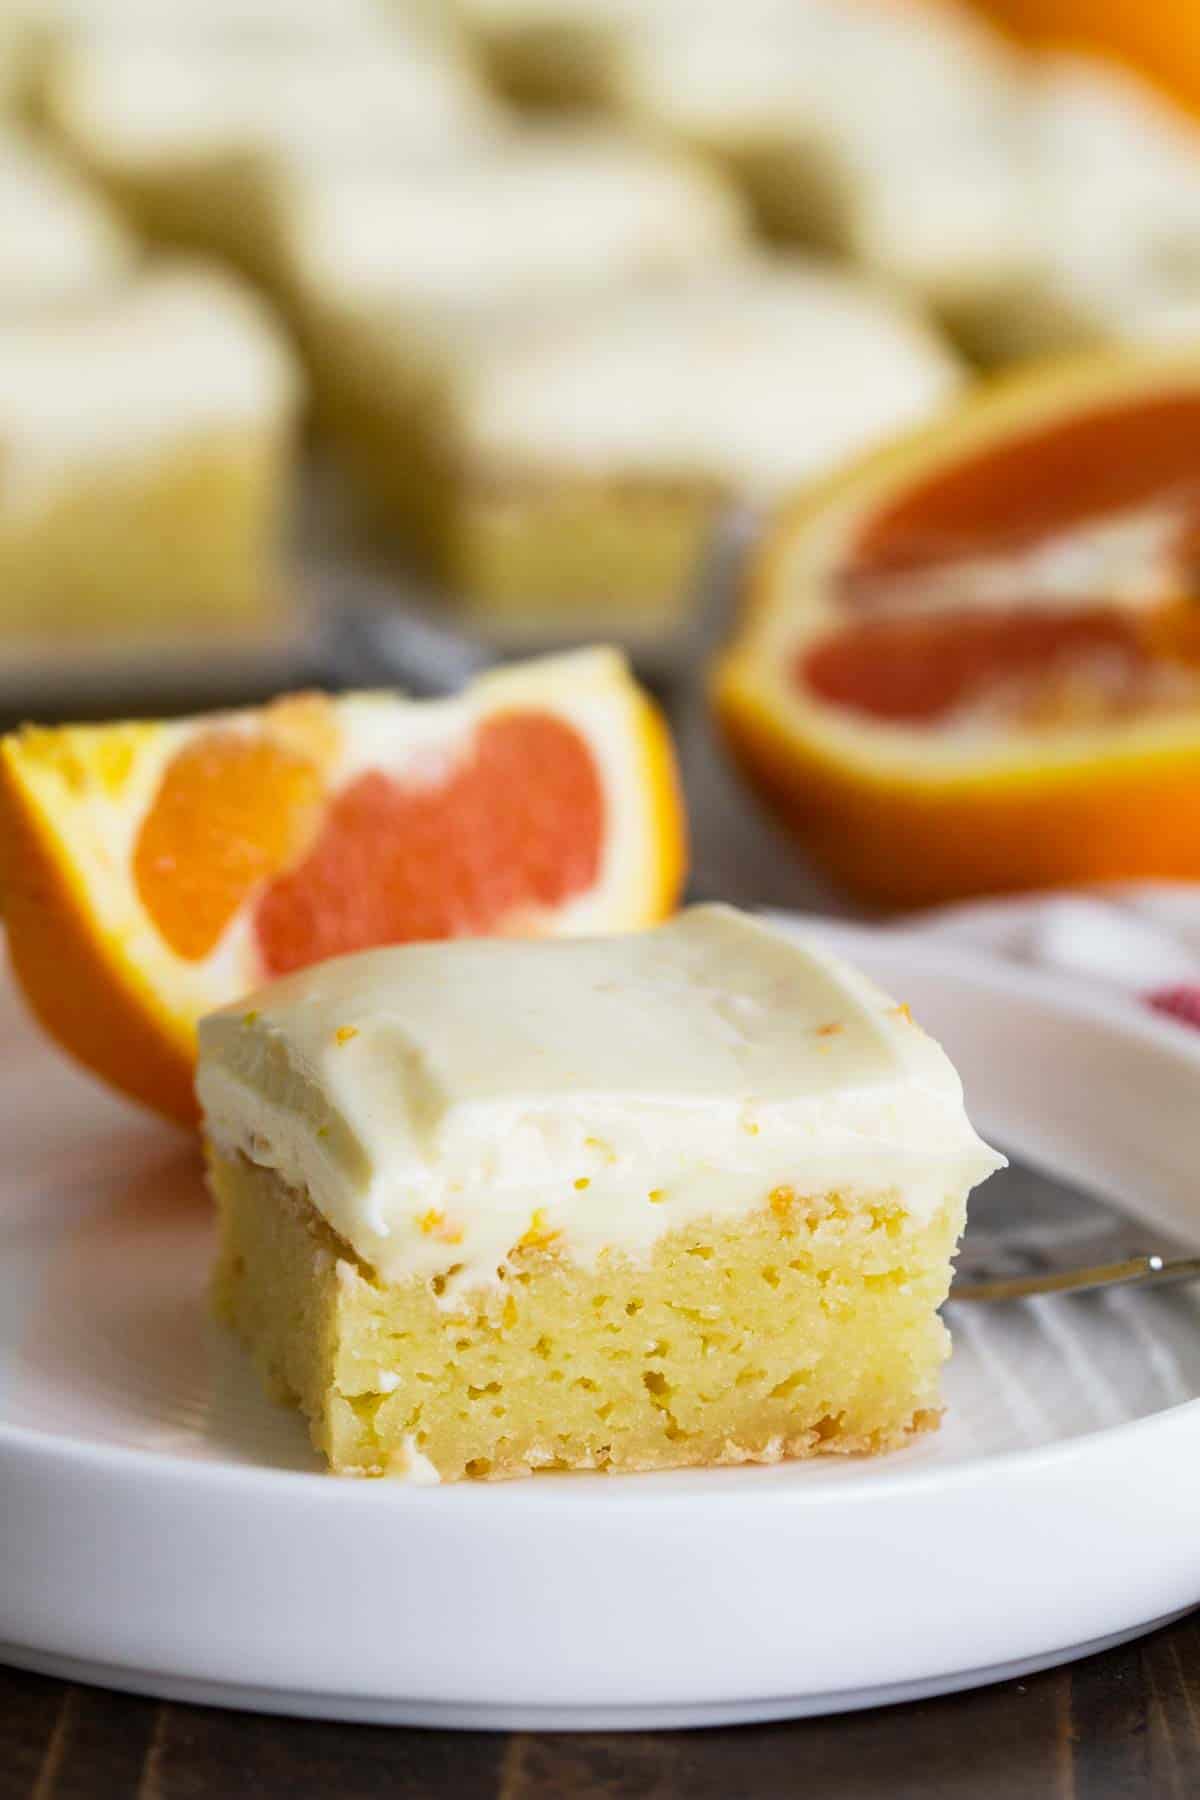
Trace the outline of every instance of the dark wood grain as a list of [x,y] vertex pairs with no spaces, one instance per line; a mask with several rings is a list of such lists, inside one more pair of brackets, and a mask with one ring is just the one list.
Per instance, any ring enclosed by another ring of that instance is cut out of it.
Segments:
[[0,1796],[34,1800],[92,1800],[97,1794],[136,1795],[158,1708],[155,1701],[108,1693],[104,1690],[64,1684],[5,1669],[0,1670]]
[[397,1730],[172,1706],[165,1708],[164,1724],[137,1800],[253,1800],[278,1795],[287,1797],[328,1796],[341,1800],[380,1800],[380,1796],[403,1795],[418,1800],[439,1800],[446,1795],[491,1796],[497,1792],[506,1740],[501,1735]]
[[0,1800],[343,1800],[577,1800],[928,1800],[1195,1800],[1200,1794],[1200,1613],[1140,1642],[1037,1677],[920,1704],[789,1724],[694,1732],[617,1735],[462,1734],[306,1721],[173,1705],[71,1685],[0,1667]]

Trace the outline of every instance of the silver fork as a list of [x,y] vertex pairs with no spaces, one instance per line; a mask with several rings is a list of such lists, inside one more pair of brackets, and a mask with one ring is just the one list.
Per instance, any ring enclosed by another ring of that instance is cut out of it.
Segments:
[[1082,1293],[1131,1285],[1166,1286],[1200,1278],[1200,1256],[1166,1258],[1157,1254],[1145,1254],[1118,1261],[1069,1269],[1004,1277],[954,1281],[949,1297],[949,1303],[999,1302],[1060,1293]]

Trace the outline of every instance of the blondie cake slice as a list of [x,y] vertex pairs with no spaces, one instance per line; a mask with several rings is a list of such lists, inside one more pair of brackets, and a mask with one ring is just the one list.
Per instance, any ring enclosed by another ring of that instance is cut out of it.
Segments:
[[1032,213],[1038,256],[1022,281],[995,295],[974,319],[972,350],[989,363],[1111,344],[1187,343],[1200,337],[1200,124],[1134,72],[1085,55],[1062,53],[1041,58],[1031,90],[1029,132],[1036,204]]
[[201,1022],[198,1084],[222,1229],[215,1304],[246,1340],[273,1389],[297,1402],[334,1470],[429,1481],[512,1476],[543,1468],[635,1470],[885,1450],[936,1424],[947,1336],[939,1318],[969,1188],[1001,1163],[969,1126],[958,1080],[946,1057],[901,1008],[832,956],[720,907],[704,907],[643,933],[562,943],[464,941],[381,950],[321,965]]
[[747,217],[730,185],[691,159],[593,127],[559,125],[515,131],[483,155],[469,151],[431,163],[396,162],[374,171],[293,158],[289,179],[278,184],[272,236],[278,240],[285,297],[310,357],[318,406],[381,534],[416,547],[436,562],[448,494],[441,462],[441,425],[465,363],[480,344],[503,346],[513,330],[632,285],[735,256],[745,241]]
[[477,339],[461,346],[441,427],[441,563],[447,584],[476,610],[506,624],[622,618],[670,622],[688,599],[715,516],[731,502],[768,503],[936,412],[956,394],[964,376],[958,357],[925,323],[889,296],[819,261],[749,256],[621,294],[505,339]]
[[281,599],[276,528],[288,475],[299,381],[288,346],[258,300],[230,279],[205,268],[178,266],[154,270],[91,303],[49,313],[0,318],[0,436],[5,474],[0,494],[0,625],[16,633],[158,631],[262,620]]
[[1026,100],[1020,64],[999,38],[965,11],[938,5],[844,4],[844,0],[809,0],[801,6],[746,0],[739,7],[696,10],[678,6],[651,10],[629,40],[615,78],[620,108],[634,120],[714,157],[742,182],[768,228],[778,236],[833,249],[922,304],[955,329],[981,304],[1002,298],[1029,275],[1037,253],[1036,198],[1028,175]]

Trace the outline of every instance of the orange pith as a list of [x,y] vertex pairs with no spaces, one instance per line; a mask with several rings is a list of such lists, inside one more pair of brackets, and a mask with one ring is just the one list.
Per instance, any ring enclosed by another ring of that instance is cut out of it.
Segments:
[[560,720],[529,712],[498,716],[483,723],[464,760],[436,783],[413,787],[374,770],[357,778],[333,800],[309,852],[292,871],[270,884],[256,908],[255,929],[266,973],[278,975],[327,957],[380,944],[483,933],[524,908],[554,907],[591,886],[597,876],[604,833],[604,795],[594,760],[581,736]]
[[22,731],[0,743],[0,877],[12,967],[35,1013],[64,1048],[108,1082],[185,1123],[196,1118],[192,1084],[196,1018],[274,975],[338,953],[382,943],[483,931],[554,934],[632,929],[654,922],[677,904],[687,850],[672,748],[660,716],[614,652],[597,651],[496,671],[449,705],[406,702],[390,696],[296,697],[253,712],[193,722]]
[[321,797],[321,770],[309,759],[269,740],[218,730],[188,742],[174,757],[138,835],[134,852],[134,875],[138,895],[163,938],[179,956],[200,961],[214,949],[233,917],[265,878],[286,867],[312,831]]
[[849,471],[782,523],[753,572],[754,602],[742,639],[717,671],[716,702],[737,759],[809,847],[863,897],[886,904],[928,904],[981,892],[1130,876],[1200,877],[1200,604],[1194,584],[1200,520],[1200,364],[1125,356],[1030,373],[972,401],[951,420]]

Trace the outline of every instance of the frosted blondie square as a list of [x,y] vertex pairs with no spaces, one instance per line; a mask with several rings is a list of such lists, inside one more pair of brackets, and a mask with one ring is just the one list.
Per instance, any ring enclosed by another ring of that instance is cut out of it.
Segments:
[[977,306],[1000,301],[1026,280],[1038,254],[1037,194],[1031,177],[1026,93],[1022,65],[997,37],[963,11],[930,4],[905,7],[817,0],[793,8],[766,0],[745,0],[744,6],[691,13],[685,5],[651,10],[628,41],[615,79],[619,106],[633,120],[713,156],[743,183],[767,229],[776,236],[831,249],[904,293],[955,329],[972,322]]
[[947,1336],[939,1318],[969,1188],[1001,1162],[971,1130],[953,1067],[907,1013],[834,957],[723,908],[698,908],[661,927],[623,937],[534,944],[498,940],[407,946],[326,963],[201,1022],[198,1082],[221,1232],[215,1304],[246,1340],[273,1391],[298,1403],[333,1470],[430,1482],[523,1475],[539,1469],[639,1470],[889,1450],[937,1424]]
[[825,264],[784,257],[741,260],[619,296],[506,341],[475,341],[461,355],[441,422],[440,566],[448,586],[478,613],[502,621],[633,620],[670,622],[686,604],[717,516],[732,502],[770,502],[937,411],[962,385],[963,366],[945,343],[903,305]]
[[290,476],[299,377],[285,340],[260,303],[231,279],[199,267],[179,266],[152,271],[92,304],[34,317],[0,317],[0,427],[5,479],[0,498],[0,627],[9,634],[154,632],[256,621],[273,612],[282,595],[277,541],[281,507]]
[[997,363],[1106,345],[1188,343],[1200,334],[1200,124],[1134,73],[1087,56],[1063,54],[1042,58],[1031,86],[1029,130],[1035,201],[1030,214],[1038,253],[1020,281],[997,293],[972,319],[972,349],[986,362]]
[[728,184],[692,161],[597,129],[560,126],[518,132],[483,156],[465,153],[434,165],[395,167],[374,175],[294,167],[292,182],[279,186],[277,223],[289,307],[308,352],[320,409],[368,509],[385,534],[415,546],[438,563],[446,498],[441,428],[463,364],[481,344],[504,345],[512,334],[597,297],[678,271],[715,264],[742,249],[748,232],[745,210]]

